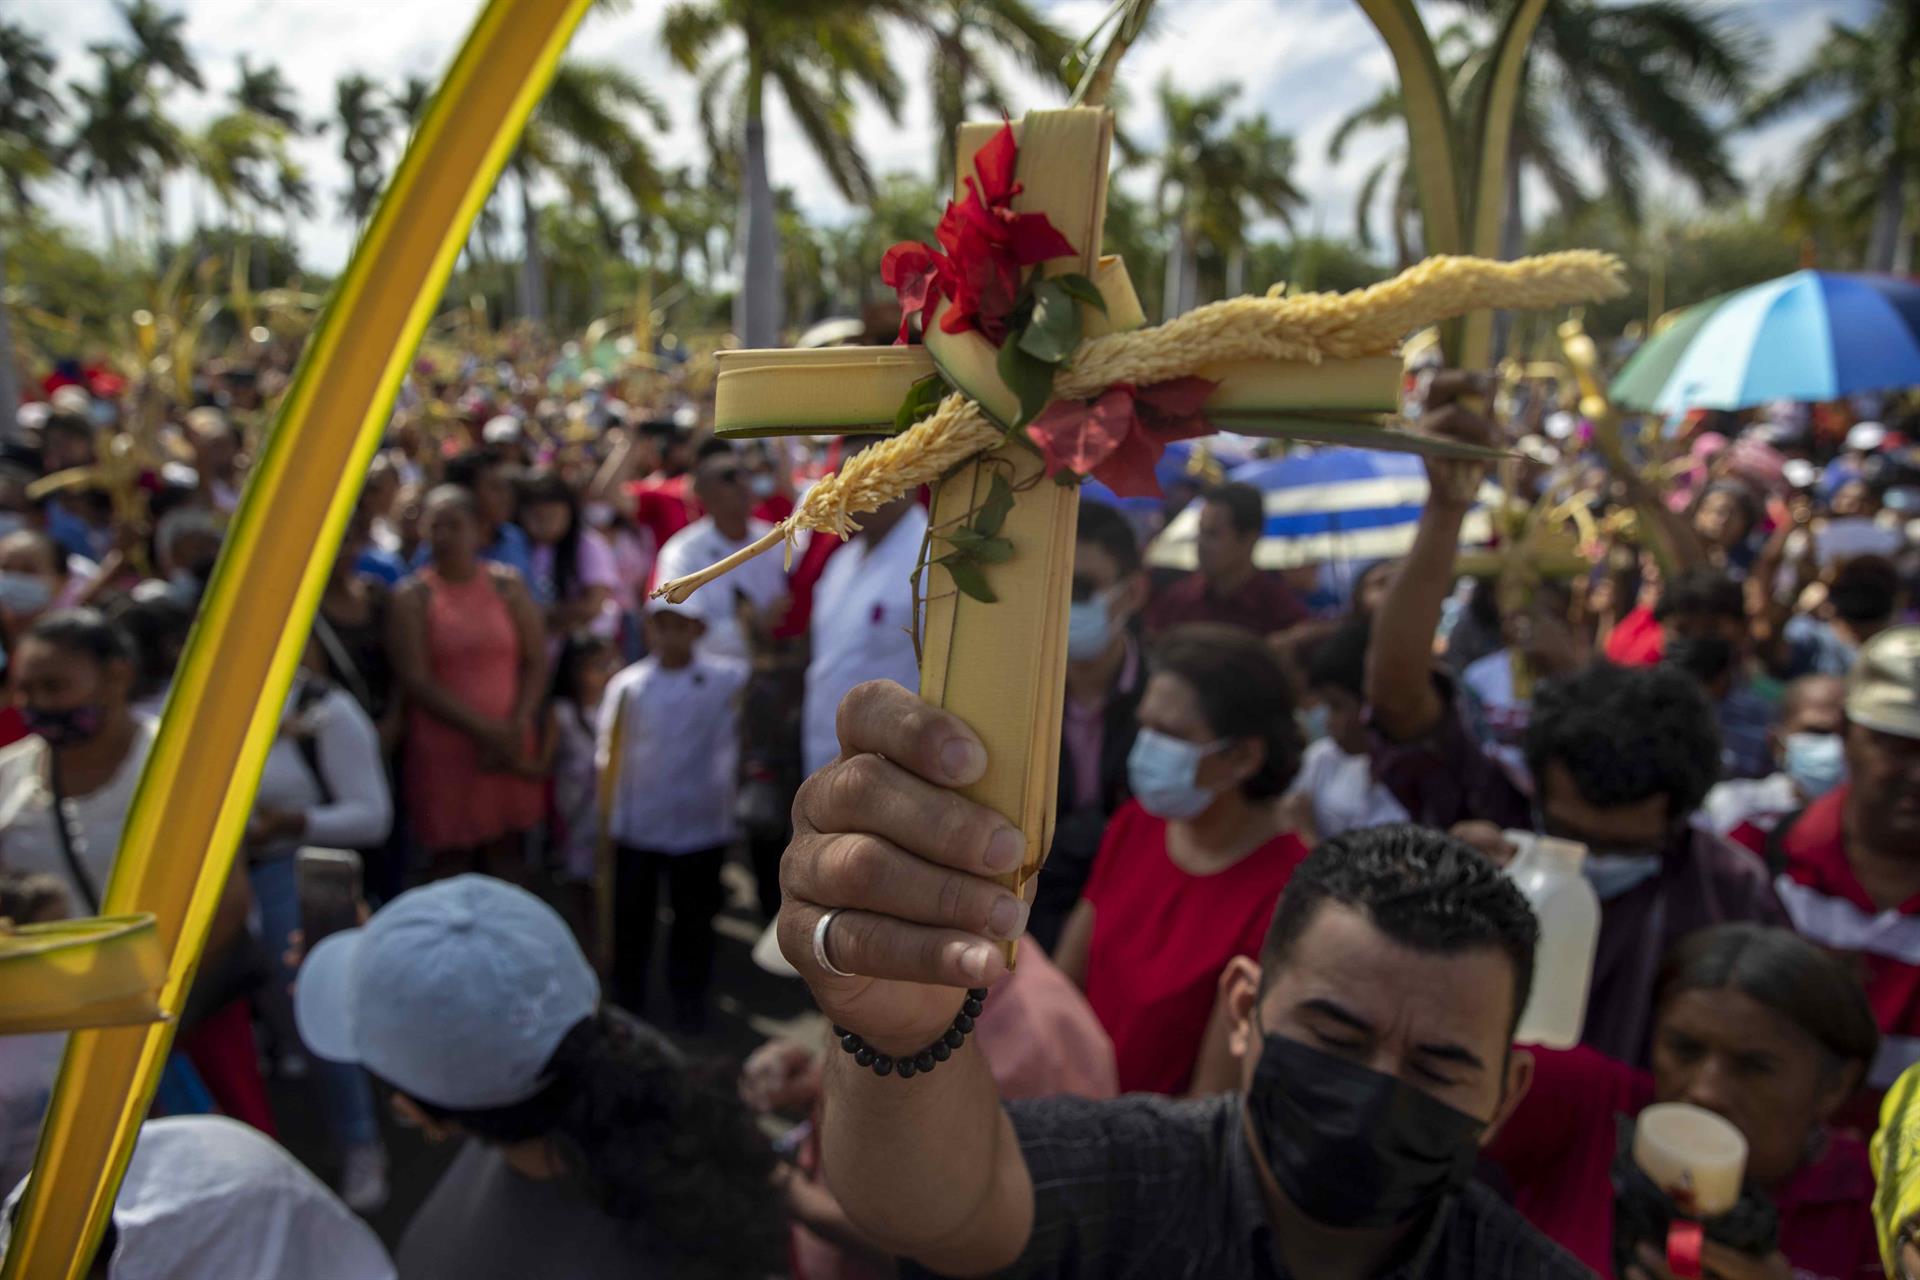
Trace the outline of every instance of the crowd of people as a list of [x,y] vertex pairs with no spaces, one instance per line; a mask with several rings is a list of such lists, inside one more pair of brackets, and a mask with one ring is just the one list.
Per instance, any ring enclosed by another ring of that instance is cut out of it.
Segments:
[[[523,373],[412,376],[340,545],[156,1104],[95,1273],[115,1277],[1084,1276],[1673,1277],[1661,1209],[1625,1174],[1632,1118],[1654,1102],[1693,1102],[1738,1127],[1749,1147],[1741,1205],[1707,1224],[1700,1266],[1720,1280],[1857,1280],[1885,1268],[1867,1146],[1883,1095],[1920,1057],[1920,550],[1920,401],[1895,399],[1688,417],[1663,485],[1612,471],[1584,425],[1539,397],[1483,415],[1456,374],[1423,386],[1425,432],[1523,447],[1503,484],[1514,504],[1583,488],[1599,530],[1578,570],[1456,572],[1465,524],[1486,493],[1484,463],[1430,458],[1428,496],[1404,557],[1265,569],[1266,499],[1246,483],[1199,485],[1195,570],[1150,566],[1148,544],[1175,511],[1082,502],[1074,556],[1056,826],[1047,863],[1024,897],[1001,887],[1024,842],[962,791],[986,763],[969,727],[917,703],[913,576],[927,544],[926,506],[910,498],[668,604],[650,589],[748,546],[793,509],[797,488],[862,442],[732,444],[703,429],[704,406],[655,374]],[[258,371],[217,367],[157,424],[160,458],[133,480],[101,464],[135,404],[124,385],[63,366],[0,440],[0,915],[22,924],[96,912],[173,676],[258,442]],[[1540,946],[1539,923],[1502,869],[1528,834],[1579,841],[1601,916],[1581,1044],[1564,1051],[1512,1043]],[[816,1030],[766,1041],[735,1069],[710,1059],[727,863],[824,1016]],[[27,1176],[62,1038],[0,1039],[0,1180]],[[400,1236],[384,1245],[361,1221],[390,1195],[380,1107],[459,1152]],[[365,923],[309,945],[301,930],[301,851],[352,849],[364,865]],[[303,1082],[333,1144],[326,1184],[277,1146],[273,1080]]]

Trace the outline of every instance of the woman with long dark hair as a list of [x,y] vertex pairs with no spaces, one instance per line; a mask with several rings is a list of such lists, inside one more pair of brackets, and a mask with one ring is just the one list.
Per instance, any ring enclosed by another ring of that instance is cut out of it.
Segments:
[[464,1147],[410,1225],[397,1252],[402,1280],[491,1280],[765,1276],[782,1266],[785,1225],[772,1179],[774,1154],[722,1076],[710,1083],[660,1034],[623,1012],[603,1005],[594,972],[561,917],[533,895],[488,877],[464,876],[405,893],[358,928],[325,939],[307,957],[295,994],[301,1034],[318,1054],[360,1064],[395,1089],[395,1110],[435,1140],[464,1140]]
[[[1538,1227],[1602,1274],[1611,1274],[1616,1212],[1612,1171],[1618,1154],[1617,1114],[1634,1115],[1653,1102],[1685,1102],[1719,1113],[1741,1131],[1748,1143],[1746,1181],[1778,1211],[1778,1251],[1759,1257],[1708,1242],[1705,1273],[1740,1280],[1786,1280],[1793,1276],[1867,1277],[1881,1274],[1869,1205],[1875,1184],[1863,1142],[1828,1123],[1856,1091],[1878,1049],[1879,1036],[1868,1000],[1845,963],[1786,929],[1732,923],[1692,933],[1669,951],[1657,986],[1651,1072],[1637,1071],[1586,1047],[1563,1052],[1532,1049],[1536,1068],[1530,1090],[1486,1154],[1511,1180],[1515,1206]],[[1659,1261],[1643,1259],[1626,1269],[1626,1280],[1668,1280]]]
[[531,473],[519,484],[518,516],[532,546],[530,586],[536,602],[545,610],[551,635],[562,636],[583,627],[611,637],[617,627],[618,614],[610,605],[612,592],[620,583],[614,553],[603,535],[585,524],[576,492],[558,473],[550,470]]

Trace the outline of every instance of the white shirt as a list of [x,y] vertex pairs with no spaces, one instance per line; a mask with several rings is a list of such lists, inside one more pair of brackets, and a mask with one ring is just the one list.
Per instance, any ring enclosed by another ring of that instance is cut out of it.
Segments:
[[[54,814],[46,743],[36,735],[0,749],[0,869],[52,874],[66,886],[74,916],[90,914],[88,893],[82,891],[68,868]],[[67,797],[66,810],[76,858],[88,880],[91,894],[104,896],[133,795],[157,731],[157,721],[137,716],[132,744],[119,769],[104,785],[85,795]]]
[[[257,810],[297,811],[306,814],[306,831],[300,838],[256,853],[260,860],[294,853],[299,845],[349,849],[372,849],[386,842],[394,814],[377,729],[356,700],[339,687],[329,685],[300,712],[297,707],[309,677],[300,674],[289,692],[281,732],[269,750],[255,802]],[[310,737],[315,761],[325,775],[325,797],[297,738]]]
[[1300,767],[1287,795],[1309,795],[1317,836],[1323,840],[1357,829],[1409,820],[1409,814],[1388,789],[1373,777],[1371,759],[1366,755],[1348,755],[1329,737],[1309,743],[1303,754]]
[[1471,663],[1462,671],[1461,682],[1476,701],[1484,721],[1486,735],[1481,743],[1487,754],[1497,761],[1519,789],[1531,794],[1530,773],[1525,759],[1524,741],[1531,714],[1531,701],[1517,698],[1514,692],[1510,649],[1503,648]]
[[912,579],[928,526],[927,512],[915,503],[876,545],[860,535],[830,558],[816,587],[810,623],[811,660],[807,671],[803,715],[803,763],[809,774],[838,756],[836,719],[839,702],[854,686],[871,679],[892,679],[912,691],[918,688],[919,672],[911,635]]
[[1715,833],[1725,836],[1741,825],[1750,822],[1762,830],[1771,830],[1782,818],[1804,807],[1805,803],[1792,779],[1782,771],[1761,779],[1740,778],[1724,780],[1711,788],[1698,813]]
[[[618,771],[609,830],[619,845],[667,854],[687,853],[730,844],[737,835],[735,808],[739,746],[739,698],[751,671],[747,663],[698,655],[687,667],[669,670],[651,656],[615,675],[600,705],[598,755]],[[622,753],[618,761],[610,759],[616,716],[621,720]]]
[[[698,589],[681,608],[702,617],[707,629],[695,648],[701,656],[746,659],[750,657],[747,639],[738,622],[737,607],[741,595],[756,609],[764,609],[789,592],[782,556],[767,553],[736,567],[725,576]],[[764,521],[749,520],[746,538],[738,542],[730,541],[717,529],[711,517],[704,517],[669,537],[657,559],[655,579],[659,584],[700,571],[764,536],[773,527]]]

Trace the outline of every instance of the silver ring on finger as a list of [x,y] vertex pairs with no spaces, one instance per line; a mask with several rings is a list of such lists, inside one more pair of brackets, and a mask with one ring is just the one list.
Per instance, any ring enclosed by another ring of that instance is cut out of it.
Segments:
[[842,978],[851,978],[858,975],[839,968],[830,958],[827,944],[828,932],[833,921],[841,912],[842,908],[834,908],[825,912],[816,923],[812,932],[812,945],[813,955],[817,963],[831,975]]

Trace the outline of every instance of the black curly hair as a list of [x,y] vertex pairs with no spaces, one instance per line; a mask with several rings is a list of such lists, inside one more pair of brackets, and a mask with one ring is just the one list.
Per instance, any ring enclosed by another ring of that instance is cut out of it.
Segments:
[[670,1274],[702,1280],[769,1274],[784,1268],[787,1218],[772,1181],[775,1154],[734,1090],[732,1071],[687,1062],[656,1032],[618,1009],[605,1008],[568,1031],[546,1066],[551,1083],[532,1099],[512,1106],[479,1111],[450,1110],[407,1095],[425,1114],[453,1123],[482,1140],[504,1145],[544,1138],[578,1187],[610,1218],[632,1221],[675,1251]]
[[1663,795],[1668,799],[1668,818],[1676,821],[1695,811],[1719,775],[1722,742],[1712,707],[1699,683],[1685,672],[1669,666],[1624,667],[1598,661],[1578,673],[1539,685],[1525,741],[1526,762],[1535,780],[1545,779],[1548,764],[1557,762],[1566,768],[1584,800],[1597,807],[1625,806]]
[[1511,880],[1471,846],[1435,830],[1410,824],[1392,824],[1351,831],[1322,842],[1295,871],[1281,894],[1260,955],[1264,985],[1280,969],[1324,902],[1336,902],[1361,912],[1389,939],[1412,950],[1445,956],[1485,947],[1504,953],[1514,969],[1512,1025],[1516,1026],[1530,992],[1540,928],[1530,906]]

